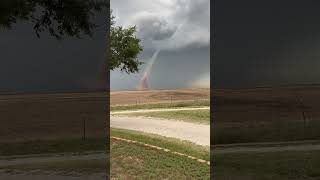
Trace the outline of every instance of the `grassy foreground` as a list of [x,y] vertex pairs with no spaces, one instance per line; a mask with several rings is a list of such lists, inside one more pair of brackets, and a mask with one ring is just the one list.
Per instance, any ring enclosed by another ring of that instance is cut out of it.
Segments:
[[151,112],[140,112],[127,114],[127,115],[132,116],[142,116],[149,117],[162,118],[167,119],[180,120],[188,122],[206,124],[210,124],[210,110],[185,110],[181,111],[171,111]]
[[213,166],[214,170],[213,174],[213,178],[217,180],[229,180],[233,179],[244,180],[257,180],[255,179],[264,180],[313,180],[320,179],[320,151],[308,151],[302,152],[277,152],[241,154],[220,154],[214,155],[214,161]]
[[165,108],[173,108],[192,107],[197,107],[210,106],[210,100],[197,100],[193,101],[186,101],[167,103],[159,103],[151,104],[153,103],[147,104],[141,104],[131,105],[127,105],[111,106],[110,110],[113,111],[131,110],[142,109],[146,109]]
[[[73,138],[75,139],[66,139],[46,140],[28,141],[24,142],[6,143],[0,143],[0,156],[6,160],[11,154],[13,158],[14,157],[19,157],[16,155],[31,155],[39,154],[62,153],[85,153],[89,151],[106,151],[106,147],[109,145],[105,138],[89,138],[85,140],[79,139]],[[104,176],[106,172],[106,168],[110,164],[106,162],[107,156],[106,159],[99,159],[91,160],[93,159],[81,160],[68,160],[68,158],[62,161],[58,161],[36,162],[31,163],[25,162],[18,165],[1,165],[0,169],[2,173],[3,172],[12,174],[21,173],[30,173],[42,175],[56,175],[79,176],[87,175],[98,174],[97,176]]]
[[[202,164],[194,160],[179,156],[169,153],[153,149],[139,145],[115,140],[111,140],[111,178],[120,179],[210,179],[210,167],[206,164]],[[179,140],[171,138],[165,138],[160,136],[119,129],[111,129],[111,136],[115,136],[132,140],[134,140],[158,146],[172,150],[208,160],[210,160],[209,149],[205,147],[195,145],[191,143],[179,141]]]
[[12,174],[33,172],[33,174],[39,174],[56,175],[79,176],[88,175],[92,174],[96,174],[98,173],[102,175],[106,174],[106,163],[105,159],[101,159],[95,160],[97,159],[93,160],[74,160],[51,162],[44,162],[21,164],[22,165],[1,166],[0,169],[1,171]]
[[76,152],[95,151],[104,151],[108,145],[105,138],[89,138],[85,140],[73,138],[74,139],[68,139],[45,140],[28,141],[24,142],[1,143],[0,144],[0,156],[15,155],[39,154],[52,153]]

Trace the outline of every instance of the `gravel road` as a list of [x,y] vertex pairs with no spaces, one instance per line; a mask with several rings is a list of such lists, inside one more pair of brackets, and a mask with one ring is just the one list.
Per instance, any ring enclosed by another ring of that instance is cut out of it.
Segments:
[[210,125],[198,124],[180,121],[176,121],[160,119],[155,118],[139,117],[115,116],[110,116],[110,123],[111,127],[138,131],[155,134],[167,137],[171,137],[189,141],[201,145],[206,146],[210,146]]

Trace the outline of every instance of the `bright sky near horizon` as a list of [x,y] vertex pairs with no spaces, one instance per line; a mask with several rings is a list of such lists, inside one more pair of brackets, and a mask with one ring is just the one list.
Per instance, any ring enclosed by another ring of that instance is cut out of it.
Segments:
[[[152,67],[149,79],[149,84],[152,89],[170,89],[194,87],[210,87],[210,5],[210,0],[156,0],[152,1],[146,0],[111,0],[111,8],[116,19],[116,24],[122,26],[137,26],[137,36],[141,39],[144,50],[139,56],[142,61],[147,63],[158,48],[160,50],[159,54]],[[140,73],[128,75],[119,71],[115,71],[111,72],[111,90],[131,90],[137,88],[144,69],[147,65],[142,65]]]

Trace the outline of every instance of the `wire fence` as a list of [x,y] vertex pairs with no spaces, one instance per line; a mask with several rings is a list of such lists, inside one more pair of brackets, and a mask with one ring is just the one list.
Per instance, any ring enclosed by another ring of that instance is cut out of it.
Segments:
[[244,143],[253,142],[262,142],[285,141],[314,140],[320,140],[320,134],[319,132],[320,128],[319,112],[315,106],[300,98],[288,101],[284,100],[274,100],[249,104],[249,101],[238,102],[234,101],[234,104],[223,105],[225,102],[220,102],[215,110],[213,107],[213,117],[214,121],[213,132],[213,144],[220,144]]
[[205,106],[209,106],[210,104],[210,99],[208,98],[196,98],[190,99],[176,98],[173,96],[171,96],[167,98],[156,98],[158,99],[152,98],[144,97],[132,99],[128,102],[124,103],[121,103],[110,105],[114,107],[117,106],[121,106],[144,105],[151,104],[149,105],[156,104],[169,104],[167,105],[185,104],[192,105],[192,104],[196,105],[200,105],[202,104]]

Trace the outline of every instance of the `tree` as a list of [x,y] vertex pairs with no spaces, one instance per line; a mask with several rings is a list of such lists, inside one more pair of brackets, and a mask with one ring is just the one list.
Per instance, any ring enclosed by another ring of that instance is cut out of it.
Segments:
[[62,39],[67,36],[72,37],[74,36],[79,38],[82,35],[87,35],[92,36],[92,31],[96,26],[90,19],[94,12],[95,11],[100,11],[104,9],[109,7],[109,3],[105,0],[0,0],[0,27],[6,28],[10,29],[18,20],[23,20],[32,21],[34,24],[34,29],[37,36],[40,37],[40,33],[44,31],[48,31],[51,35],[58,39]]
[[142,46],[140,44],[140,39],[138,39],[135,35],[136,30],[136,26],[125,28],[124,28],[120,26],[116,26],[115,23],[114,16],[111,15],[110,37],[111,40],[110,45],[111,55],[110,66],[110,70],[114,70],[118,68],[122,71],[128,73],[128,74],[133,73],[139,72],[139,67],[142,63],[137,57],[139,53],[143,50]]
[[[40,39],[40,34],[45,31],[49,32],[49,34],[60,40],[66,37],[76,37],[80,38],[83,35],[93,36],[93,29],[97,26],[91,20],[95,12],[103,10],[105,8],[110,9],[110,5],[108,0],[0,0],[0,28],[10,29],[18,20],[30,21],[34,23],[33,30],[34,28],[36,34]],[[127,73],[135,73],[139,71],[139,67],[142,63],[137,58],[138,54],[143,50],[139,39],[135,36],[136,28],[135,26],[127,28],[115,25],[114,17],[111,14],[110,27],[110,56],[109,63],[110,70],[114,70],[118,68]]]

